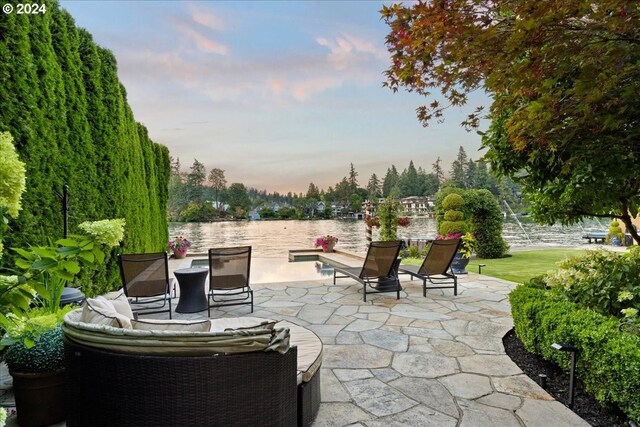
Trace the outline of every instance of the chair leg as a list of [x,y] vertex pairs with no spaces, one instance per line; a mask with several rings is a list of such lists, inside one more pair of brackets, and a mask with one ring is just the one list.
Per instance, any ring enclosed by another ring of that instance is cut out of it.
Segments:
[[335,286],[336,282],[336,273],[334,269],[333,276],[333,283]]
[[168,304],[169,306],[169,318],[171,321],[172,317],[172,312],[171,299],[169,294]]
[[457,277],[454,276],[454,296],[457,296]]
[[401,287],[400,283],[399,278],[396,277],[397,285],[397,298],[399,301],[400,297],[400,291]]
[[423,297],[426,297],[426,279],[427,278],[423,279]]
[[253,313],[254,309],[254,303],[253,290],[248,291],[250,292],[251,300],[251,313]]
[[365,303],[366,301],[366,297],[367,293],[366,291],[367,285],[366,281],[363,285],[364,286],[363,293],[363,297]]
[[209,299],[210,299],[210,294],[207,294],[207,303],[208,315],[209,319],[211,317],[210,310],[211,307]]

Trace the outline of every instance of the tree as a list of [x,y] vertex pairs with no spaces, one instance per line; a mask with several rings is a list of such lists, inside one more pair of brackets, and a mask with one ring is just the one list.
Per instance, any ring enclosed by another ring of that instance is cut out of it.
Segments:
[[[386,72],[386,85],[394,91],[403,86],[429,98],[429,106],[418,107],[418,118],[425,126],[433,119],[441,119],[446,108],[465,104],[471,91],[483,90],[490,95],[489,128],[483,135],[483,146],[488,149],[486,156],[493,171],[501,175],[517,176],[537,222],[572,224],[587,216],[620,218],[637,243],[640,239],[630,220],[637,215],[640,202],[639,145],[640,125],[640,4],[624,0],[580,0],[549,3],[536,1],[449,0],[385,6],[381,14],[391,29],[386,41],[393,63]],[[483,110],[478,107],[462,123],[471,128],[479,128]],[[438,88],[447,100],[443,104],[430,91]]]
[[399,174],[394,164],[388,169],[383,181],[383,187],[382,185],[383,193],[383,197],[389,197],[395,188],[397,193],[397,188],[399,181]]
[[310,183],[308,189],[306,196],[308,198],[312,198],[318,200],[320,199],[320,193],[318,188],[314,183]]
[[368,195],[369,200],[374,201],[381,197],[381,193],[382,185],[379,179],[374,172],[371,176],[367,185],[367,189]]
[[462,188],[466,188],[466,170],[468,159],[467,155],[463,147],[460,145],[456,160],[453,160],[450,174],[452,183],[457,187]]
[[349,198],[353,192],[355,192],[358,187],[357,177],[358,173],[355,170],[353,163],[350,163],[350,168],[348,180],[350,189],[351,193],[350,191]]
[[234,183],[229,186],[226,192],[226,200],[235,216],[238,218],[244,217],[246,213],[250,208],[251,204],[246,187],[241,183]]
[[398,184],[400,188],[402,197],[422,195],[423,189],[419,178],[418,173],[412,161],[411,160],[408,168],[404,170],[400,177],[399,183]]
[[220,195],[226,188],[227,182],[225,178],[224,171],[218,168],[213,168],[209,174],[208,179],[214,191],[215,196],[216,208],[220,210]]
[[433,174],[435,175],[438,181],[438,184],[442,184],[444,180],[444,172],[441,165],[441,160],[439,156],[436,161],[432,165]]
[[203,164],[196,159],[194,159],[194,162],[191,167],[191,172],[187,176],[186,188],[189,199],[189,201],[201,201],[203,189],[206,178],[206,170]]

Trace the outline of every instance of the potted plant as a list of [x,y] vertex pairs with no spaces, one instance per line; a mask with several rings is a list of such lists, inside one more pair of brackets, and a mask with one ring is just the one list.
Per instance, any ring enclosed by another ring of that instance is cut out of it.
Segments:
[[315,247],[322,247],[323,252],[333,252],[334,248],[338,241],[337,237],[330,235],[323,236],[317,237],[315,243]]
[[609,232],[607,233],[606,240],[609,243],[614,246],[622,246],[622,242],[624,241],[624,235],[621,228],[620,223],[616,220],[612,220],[609,227]]
[[178,236],[174,239],[168,241],[167,246],[172,252],[175,258],[180,259],[185,258],[188,249],[191,245],[191,242],[186,238],[182,236]]
[[461,242],[457,253],[451,264],[451,268],[455,274],[467,274],[466,267],[470,261],[470,257],[475,249],[476,241],[475,237],[472,233],[468,232],[462,235],[459,233],[450,233],[445,236],[436,235],[436,240],[461,239]]
[[79,227],[85,234],[58,240],[51,246],[34,246],[27,249],[13,249],[18,255],[15,261],[19,274],[15,276],[1,276],[0,283],[5,283],[1,303],[5,304],[6,310],[0,314],[0,327],[6,332],[0,343],[0,349],[6,347],[5,360],[14,381],[14,390],[19,425],[33,427],[49,425],[64,420],[66,413],[64,394],[63,344],[60,327],[63,317],[71,308],[60,308],[60,300],[65,286],[74,280],[84,267],[95,268],[105,260],[103,246],[116,246],[123,237],[124,229],[124,219],[82,223]]

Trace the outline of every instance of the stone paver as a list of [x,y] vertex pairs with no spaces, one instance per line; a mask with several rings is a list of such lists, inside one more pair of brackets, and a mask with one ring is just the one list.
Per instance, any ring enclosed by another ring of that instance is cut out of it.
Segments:
[[[255,300],[254,314],[245,306],[212,309],[212,317],[257,316],[290,321],[314,330],[324,342],[323,361],[321,372],[322,403],[313,427],[336,426],[392,427],[396,426],[447,427],[490,426],[513,427],[588,426],[586,422],[551,397],[516,366],[504,352],[500,339],[512,326],[507,295],[515,284],[473,273],[459,278],[459,293],[455,298],[450,290],[429,290],[426,298],[422,297],[421,282],[402,280],[404,290],[399,301],[394,293],[370,294],[366,303],[362,301],[362,286],[344,278],[333,286],[331,278],[320,281],[253,285]],[[205,311],[197,314],[175,314],[176,319],[199,319],[207,316]],[[169,262],[172,271],[180,266]],[[16,425],[10,420],[8,426]]]

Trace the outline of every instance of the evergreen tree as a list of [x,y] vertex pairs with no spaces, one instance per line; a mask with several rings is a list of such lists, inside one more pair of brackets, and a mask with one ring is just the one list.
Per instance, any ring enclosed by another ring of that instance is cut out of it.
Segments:
[[374,172],[371,176],[367,185],[368,198],[370,201],[374,201],[381,197],[381,190],[382,186],[380,180]]
[[423,191],[421,182],[419,178],[418,173],[412,161],[411,160],[408,168],[404,170],[401,176],[398,184],[400,188],[401,197],[405,197],[421,195]]
[[307,192],[306,197],[308,198],[312,198],[318,200],[320,199],[320,193],[318,188],[314,183],[310,183]]
[[353,163],[350,163],[350,168],[348,180],[350,190],[349,197],[355,192],[358,187],[357,177],[358,173],[355,170]]
[[465,188],[469,189],[476,188],[474,180],[477,167],[475,162],[471,159],[470,158],[467,162],[466,167],[464,172],[465,176]]
[[466,175],[465,172],[467,165],[468,158],[464,148],[460,145],[457,157],[452,163],[450,175],[450,180],[452,181],[453,185],[459,188],[465,188]]
[[195,158],[191,168],[191,172],[187,175],[186,186],[186,192],[188,195],[190,201],[202,201],[203,197],[203,189],[206,178],[206,170],[204,165]]
[[433,174],[434,174],[438,182],[438,186],[444,182],[444,172],[441,165],[441,160],[439,156],[436,161],[432,165]]
[[383,197],[389,197],[395,188],[396,193],[400,192],[398,188],[399,180],[399,174],[394,164],[388,169],[383,181],[383,187],[382,185],[383,193]]

